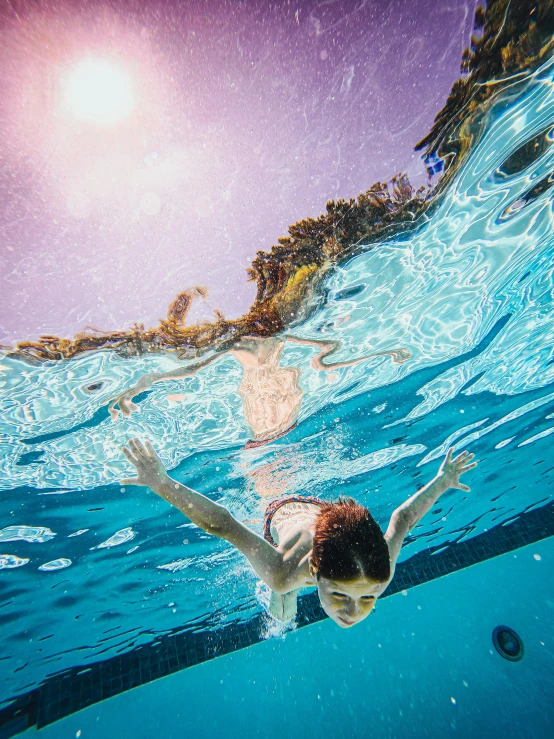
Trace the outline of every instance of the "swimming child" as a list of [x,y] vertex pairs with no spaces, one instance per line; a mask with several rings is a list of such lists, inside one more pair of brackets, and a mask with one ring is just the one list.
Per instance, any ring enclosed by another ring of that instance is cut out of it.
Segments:
[[144,485],[181,511],[195,524],[209,534],[225,539],[243,553],[258,576],[268,585],[272,592],[270,611],[278,620],[287,621],[294,617],[298,590],[304,587],[316,586],[324,612],[342,628],[349,628],[365,619],[392,579],[397,559],[405,536],[446,490],[452,488],[469,492],[470,488],[459,481],[462,474],[476,467],[473,454],[464,451],[453,459],[453,448],[449,450],[435,478],[396,509],[384,534],[368,510],[349,498],[330,503],[313,497],[291,496],[274,501],[266,510],[263,537],[246,527],[221,505],[170,478],[150,442],[133,438],[122,451],[137,471],[137,477],[121,480],[122,485]]

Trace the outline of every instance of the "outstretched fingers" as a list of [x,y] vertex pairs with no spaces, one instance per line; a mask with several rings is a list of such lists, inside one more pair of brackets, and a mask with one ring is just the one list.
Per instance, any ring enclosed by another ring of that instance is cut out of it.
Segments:
[[129,445],[132,450],[137,457],[148,456],[148,454],[141,440],[137,437],[129,440]]
[[123,485],[137,485],[141,484],[139,478],[127,478],[120,480],[120,484]]
[[458,455],[452,460],[454,463],[458,465],[462,463],[466,463],[472,459],[476,456],[472,453],[471,455],[467,450],[462,452]]
[[109,404],[108,409],[109,414],[113,422],[114,421],[119,417],[119,410],[115,408],[115,407],[117,403],[117,398],[116,398]]
[[461,467],[461,472],[465,472],[464,473],[478,466],[478,464],[477,462],[473,462],[473,463]]
[[119,398],[118,403],[122,413],[123,417],[131,417],[132,413],[138,411],[139,407],[132,401],[132,395],[125,394]]
[[157,456],[155,451],[150,441],[149,440],[145,440],[144,445],[147,452],[150,456]]
[[134,464],[144,457],[149,457],[156,456],[156,453],[150,441],[146,440],[143,441],[137,437],[129,439],[128,446],[123,446],[123,451],[126,457]]
[[137,461],[137,459],[129,448],[123,445],[122,450],[122,451],[125,456],[128,460],[130,462],[134,465],[136,465]]

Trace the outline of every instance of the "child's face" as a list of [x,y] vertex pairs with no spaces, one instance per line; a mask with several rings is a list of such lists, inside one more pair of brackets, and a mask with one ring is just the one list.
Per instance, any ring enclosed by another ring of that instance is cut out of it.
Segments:
[[317,583],[320,602],[326,614],[342,628],[349,628],[365,619],[371,612],[378,596],[383,590],[386,584],[375,582],[362,578],[345,582],[319,577]]

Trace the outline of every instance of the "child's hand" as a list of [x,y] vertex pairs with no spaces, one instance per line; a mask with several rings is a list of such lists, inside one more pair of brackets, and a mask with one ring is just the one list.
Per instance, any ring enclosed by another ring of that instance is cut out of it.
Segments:
[[[133,401],[134,397],[152,386],[150,375],[146,375],[138,381],[136,385],[121,394],[112,400],[108,407],[108,411],[111,417],[114,422],[118,417],[120,412],[124,417],[128,417],[134,412],[138,410],[138,406]],[[119,406],[119,411],[114,407],[117,405]]]
[[397,350],[391,350],[390,353],[393,363],[398,364],[402,364],[410,359],[412,355],[410,351],[404,348],[401,348]]
[[471,462],[474,458],[474,454],[469,454],[466,450],[453,459],[452,458],[453,450],[452,446],[448,451],[447,455],[439,470],[438,477],[443,480],[447,488],[459,489],[468,492],[470,491],[470,487],[460,482],[459,479],[462,474],[476,467],[478,462]]
[[128,478],[121,480],[121,485],[143,485],[155,489],[168,478],[167,474],[162,462],[154,450],[150,442],[147,440],[143,442],[137,438],[129,440],[129,447],[123,447],[122,451],[131,464],[137,469],[138,475],[136,478]]

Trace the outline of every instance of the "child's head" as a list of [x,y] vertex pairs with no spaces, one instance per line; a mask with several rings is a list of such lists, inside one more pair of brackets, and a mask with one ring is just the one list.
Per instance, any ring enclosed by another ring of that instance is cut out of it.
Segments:
[[347,497],[335,503],[323,503],[316,520],[312,554],[310,560],[310,568],[317,581],[319,597],[324,610],[340,627],[347,628],[364,619],[371,611],[377,598],[390,578],[390,561],[388,547],[381,530],[368,510]]

